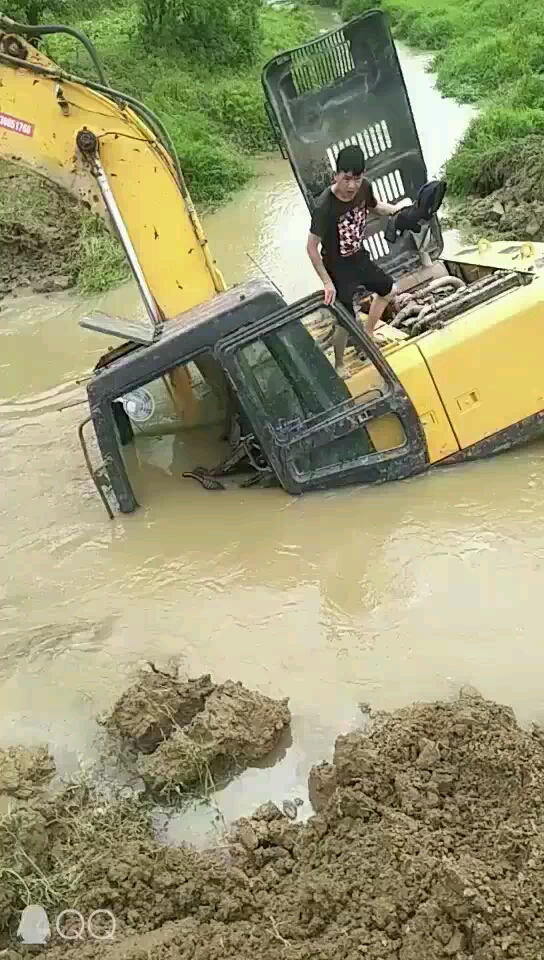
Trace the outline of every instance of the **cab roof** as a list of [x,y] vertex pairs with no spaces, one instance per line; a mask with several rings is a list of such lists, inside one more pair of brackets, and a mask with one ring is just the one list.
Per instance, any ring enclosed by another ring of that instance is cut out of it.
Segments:
[[284,308],[287,304],[270,282],[259,279],[253,279],[216,295],[209,300],[188,310],[175,319],[166,322],[158,338],[147,344],[130,341],[111,353],[111,360],[107,354],[86,387],[91,404],[99,398],[114,399],[142,384],[156,379],[177,366],[203,353],[211,353],[219,340],[243,327],[269,316]]

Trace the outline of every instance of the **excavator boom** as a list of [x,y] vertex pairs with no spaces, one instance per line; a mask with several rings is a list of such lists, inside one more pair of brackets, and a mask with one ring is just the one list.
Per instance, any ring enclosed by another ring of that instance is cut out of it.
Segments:
[[100,84],[67,75],[21,34],[23,28],[0,16],[0,158],[25,166],[57,184],[105,219],[122,241],[150,318],[155,327],[206,300],[225,288],[224,280],[214,265],[207,242],[178,166],[150,125],[151,112],[128,105],[128,99]]

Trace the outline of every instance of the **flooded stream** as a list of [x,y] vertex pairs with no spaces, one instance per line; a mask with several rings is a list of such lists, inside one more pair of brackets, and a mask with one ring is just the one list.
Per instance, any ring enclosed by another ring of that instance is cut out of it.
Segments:
[[[544,555],[543,444],[537,444],[490,461],[451,469],[393,485],[292,498],[279,490],[239,490],[217,495],[171,475],[168,463],[148,467],[146,505],[136,514],[109,522],[86,474],[75,432],[85,408],[68,406],[78,394],[73,381],[89,369],[109,341],[76,326],[90,304],[66,295],[20,299],[4,304],[0,316],[0,518],[0,742],[49,742],[61,768],[69,771],[92,756],[96,714],[112,704],[138,660],[179,658],[188,675],[209,671],[218,682],[231,677],[271,695],[289,697],[293,716],[293,744],[272,769],[249,771],[217,798],[226,819],[247,811],[262,800],[304,794],[309,764],[329,757],[335,735],[360,720],[360,702],[391,709],[414,699],[450,696],[461,683],[471,683],[491,698],[512,704],[521,723],[544,719],[541,677],[544,666],[540,611]],[[255,274],[249,252],[292,301],[317,287],[304,251],[308,215],[286,161],[262,160],[259,176],[230,204],[204,222],[214,252],[229,284]],[[425,59],[402,51],[403,66],[431,176],[437,173],[465,126],[471,112],[439,97],[425,71]],[[130,284],[93,303],[110,313],[131,314],[139,304]]]

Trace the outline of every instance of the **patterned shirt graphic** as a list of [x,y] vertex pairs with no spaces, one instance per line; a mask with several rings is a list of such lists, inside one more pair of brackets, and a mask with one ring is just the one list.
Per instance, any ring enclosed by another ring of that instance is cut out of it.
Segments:
[[360,250],[363,243],[364,228],[366,221],[366,210],[364,204],[353,208],[340,217],[337,223],[338,235],[339,252],[342,257],[350,256],[356,253]]
[[334,269],[334,262],[342,263],[353,256],[357,257],[363,250],[363,243],[368,211],[376,208],[376,200],[369,180],[363,179],[361,186],[351,202],[339,201],[329,186],[317,199],[311,221],[310,232],[322,240],[322,255],[327,268]]

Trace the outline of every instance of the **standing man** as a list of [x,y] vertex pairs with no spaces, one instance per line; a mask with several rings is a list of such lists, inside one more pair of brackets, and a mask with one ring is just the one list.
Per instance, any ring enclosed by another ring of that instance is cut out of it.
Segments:
[[[318,199],[312,217],[306,252],[323,284],[325,304],[332,305],[337,298],[354,317],[353,300],[358,288],[363,286],[371,293],[375,294],[365,327],[367,334],[372,336],[375,326],[382,316],[396,289],[392,278],[373,262],[363,245],[364,233],[368,211],[373,210],[379,215],[392,215],[412,202],[408,199],[396,205],[376,201],[370,181],[364,177],[365,165],[364,153],[360,147],[350,145],[341,150],[337,159],[337,168],[332,185],[324,190]],[[340,376],[344,376],[343,358],[348,336],[347,331],[339,327],[336,332],[334,344],[336,370]]]

